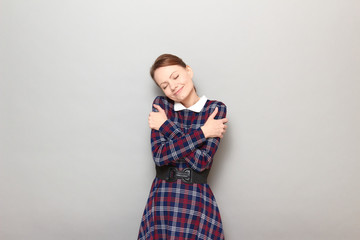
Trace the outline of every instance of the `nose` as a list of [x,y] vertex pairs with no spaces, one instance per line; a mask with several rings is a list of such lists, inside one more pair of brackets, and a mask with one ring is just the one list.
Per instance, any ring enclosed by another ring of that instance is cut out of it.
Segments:
[[175,90],[176,86],[176,84],[174,82],[170,81],[169,84],[170,89],[173,91]]

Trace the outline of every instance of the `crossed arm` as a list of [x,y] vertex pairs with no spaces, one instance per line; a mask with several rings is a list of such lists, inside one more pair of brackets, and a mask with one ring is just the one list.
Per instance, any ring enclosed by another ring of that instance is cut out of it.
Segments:
[[[183,132],[172,120],[168,119],[159,127],[159,130],[151,129],[151,144],[154,162],[159,166],[166,165],[173,163],[182,158],[189,163],[192,168],[200,172],[206,169],[211,165],[212,159],[216,152],[220,141],[220,137],[210,137],[206,138],[202,128],[195,129],[191,128],[187,133]],[[218,106],[218,112],[214,119],[221,119],[226,118],[226,106],[220,102],[216,105],[212,106],[213,111]],[[153,103],[164,107],[160,99],[156,98]],[[153,111],[157,111],[156,110],[153,106]]]

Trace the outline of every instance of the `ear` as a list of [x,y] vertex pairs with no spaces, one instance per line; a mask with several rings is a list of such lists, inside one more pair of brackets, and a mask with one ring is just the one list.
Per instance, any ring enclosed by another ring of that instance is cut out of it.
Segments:
[[187,65],[186,68],[186,70],[190,77],[193,78],[193,72],[191,67]]

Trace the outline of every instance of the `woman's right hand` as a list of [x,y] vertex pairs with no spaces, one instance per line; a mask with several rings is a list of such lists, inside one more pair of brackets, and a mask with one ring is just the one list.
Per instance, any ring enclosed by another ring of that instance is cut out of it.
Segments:
[[219,119],[214,119],[216,115],[218,112],[218,107],[216,107],[213,113],[210,115],[205,123],[201,128],[206,138],[213,137],[218,137],[223,138],[223,135],[226,131],[227,125],[224,124],[228,122],[228,120],[227,118]]

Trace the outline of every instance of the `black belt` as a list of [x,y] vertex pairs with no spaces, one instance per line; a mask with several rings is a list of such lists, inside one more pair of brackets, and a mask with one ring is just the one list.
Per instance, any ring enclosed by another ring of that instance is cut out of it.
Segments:
[[185,183],[207,183],[207,177],[209,173],[210,169],[207,169],[201,172],[198,172],[190,168],[186,168],[181,171],[177,168],[174,166],[169,165],[165,165],[160,167],[156,165],[156,177],[167,181],[168,182],[174,182],[178,179],[180,179]]

